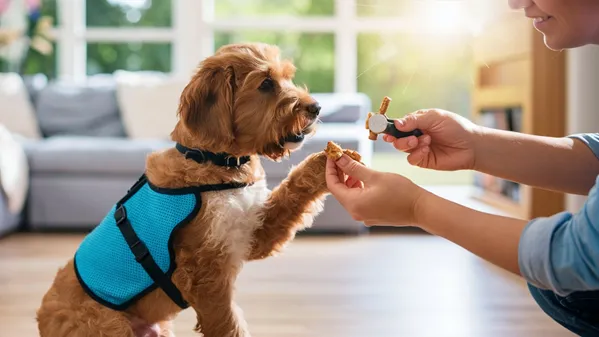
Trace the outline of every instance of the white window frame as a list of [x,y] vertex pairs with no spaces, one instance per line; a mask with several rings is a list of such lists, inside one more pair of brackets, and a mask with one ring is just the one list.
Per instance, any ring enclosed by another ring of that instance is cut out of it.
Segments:
[[[395,33],[416,30],[421,31],[423,27],[422,23],[410,22],[396,18],[361,18],[356,15],[357,3],[361,0],[335,0],[335,14],[329,17],[310,17],[258,18],[254,17],[215,19],[214,10],[214,0],[173,0],[173,26],[166,28],[104,28],[86,27],[85,18],[85,0],[58,0],[57,7],[61,25],[53,31],[57,43],[58,77],[82,81],[86,76],[86,43],[91,42],[172,42],[172,71],[175,76],[188,77],[201,60],[214,52],[214,33],[221,31],[235,31],[247,29],[256,29],[282,31],[334,33],[335,73],[334,92],[353,93],[357,91],[358,78],[358,34],[366,32],[376,32]],[[417,2],[438,1],[436,0],[413,0]]]

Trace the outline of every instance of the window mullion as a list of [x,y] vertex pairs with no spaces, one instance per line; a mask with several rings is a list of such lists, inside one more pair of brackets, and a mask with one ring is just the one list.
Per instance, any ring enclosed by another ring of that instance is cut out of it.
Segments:
[[214,50],[213,33],[209,24],[212,21],[214,13],[214,0],[178,0],[173,2],[174,8],[174,27],[175,35],[173,53],[174,71],[178,76],[189,77],[202,59],[212,54]]
[[356,0],[335,0],[335,18],[337,22],[335,33],[335,92],[348,93],[352,93],[357,92],[357,35],[355,27],[356,25]]
[[81,80],[85,78],[86,72],[86,47],[84,38],[85,26],[85,1],[81,0],[59,0],[58,7],[58,14],[60,17],[60,29],[58,49],[58,55],[59,59],[58,70],[59,77],[74,80]]

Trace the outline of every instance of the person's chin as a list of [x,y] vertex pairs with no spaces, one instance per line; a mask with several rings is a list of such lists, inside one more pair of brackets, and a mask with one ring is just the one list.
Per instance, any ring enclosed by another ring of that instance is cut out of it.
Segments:
[[577,43],[576,41],[554,36],[548,34],[544,34],[544,43],[550,50],[555,51],[561,51],[567,49],[579,47],[585,44],[583,43]]
[[550,50],[555,51],[559,51],[565,49],[566,47],[557,39],[552,38],[552,37],[545,34],[544,37],[544,43]]
[[566,36],[554,34],[543,33],[545,45],[551,50],[556,51],[562,51],[566,49],[570,49],[579,47],[583,46],[588,43],[581,39],[569,38]]

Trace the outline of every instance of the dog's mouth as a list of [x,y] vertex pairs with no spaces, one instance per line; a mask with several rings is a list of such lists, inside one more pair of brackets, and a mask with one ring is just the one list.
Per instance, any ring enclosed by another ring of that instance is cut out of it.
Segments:
[[316,120],[309,122],[309,124],[305,126],[299,134],[290,134],[282,138],[280,144],[284,148],[292,151],[300,147],[303,143],[307,135],[312,134],[315,128]]
[[316,125],[316,119],[307,125],[298,133],[291,133],[286,135],[279,139],[279,141],[271,143],[265,146],[262,151],[259,152],[259,154],[267,157],[273,160],[278,161],[286,155],[290,155],[290,153],[300,148],[304,142],[307,136],[311,134],[315,131]]

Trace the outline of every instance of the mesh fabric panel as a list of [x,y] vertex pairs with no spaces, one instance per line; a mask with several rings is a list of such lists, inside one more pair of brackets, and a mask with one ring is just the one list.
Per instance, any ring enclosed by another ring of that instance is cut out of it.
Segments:
[[[116,224],[114,217],[115,205],[101,222],[91,233],[86,236],[75,255],[77,270],[80,278],[94,295],[107,302],[117,306],[124,304],[132,299],[154,283],[142,267],[136,260]],[[192,213],[196,206],[196,196],[192,194],[171,195],[159,193],[151,189],[147,182],[123,204],[126,210],[128,219],[138,236],[146,245],[156,263],[165,274],[171,266],[171,258],[168,245],[169,240],[175,227]]]

